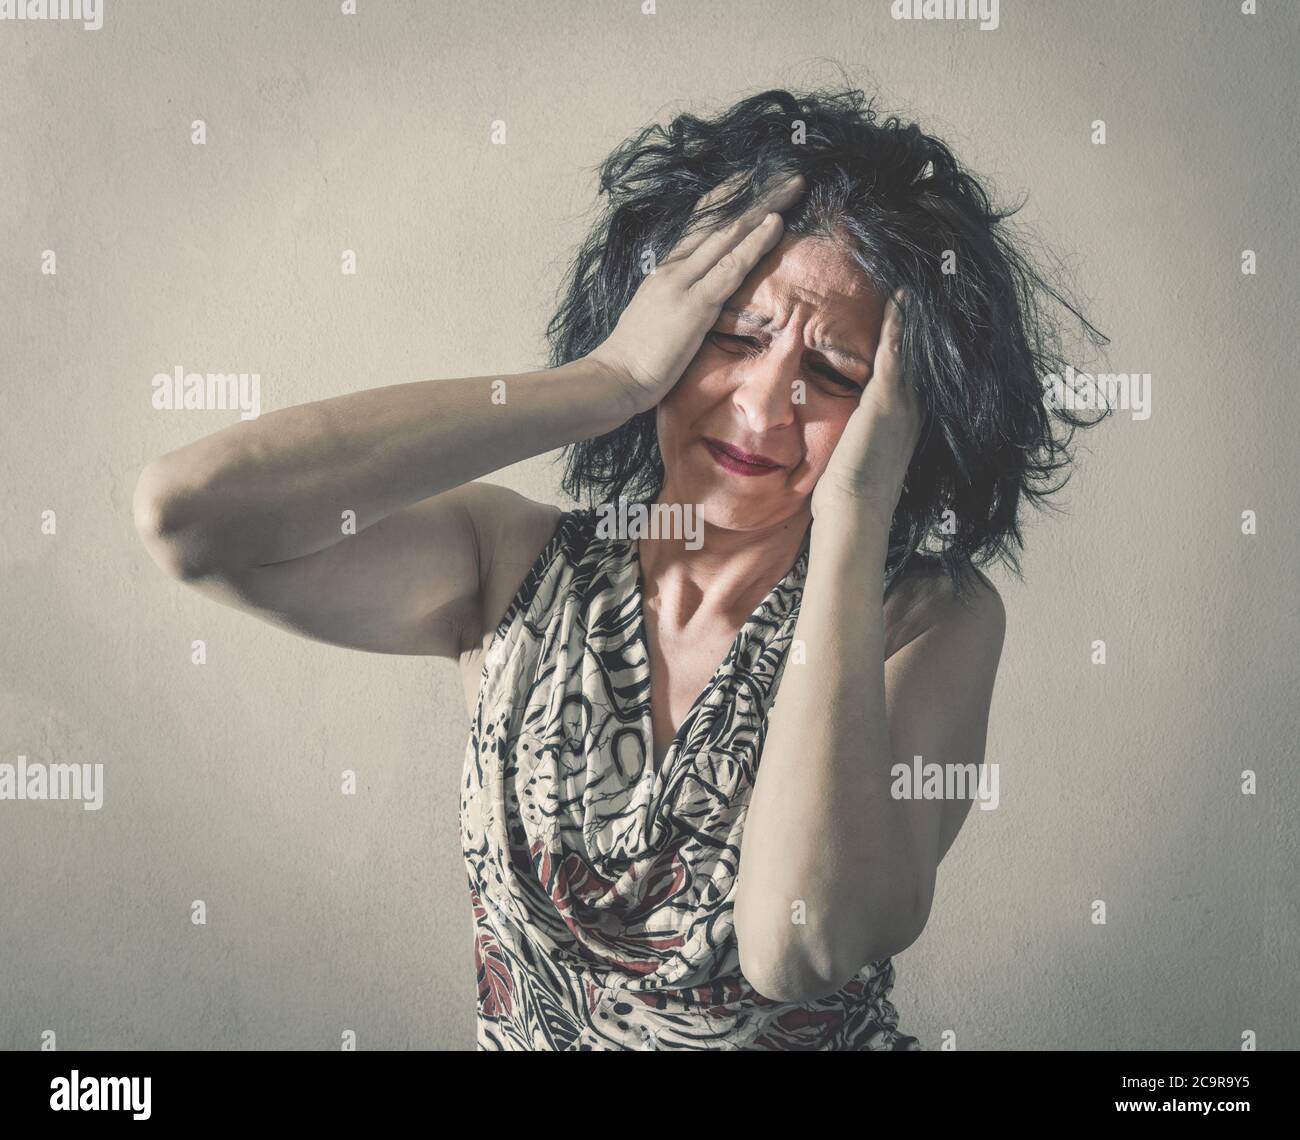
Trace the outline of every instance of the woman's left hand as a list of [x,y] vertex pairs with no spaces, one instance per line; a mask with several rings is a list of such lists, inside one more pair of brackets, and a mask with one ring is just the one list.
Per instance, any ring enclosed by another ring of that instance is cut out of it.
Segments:
[[901,289],[887,304],[871,374],[858,405],[849,418],[827,466],[814,489],[811,504],[814,519],[831,514],[865,515],[879,522],[888,532],[922,428],[923,412],[919,395],[903,383],[901,368],[901,318],[897,302],[902,294]]

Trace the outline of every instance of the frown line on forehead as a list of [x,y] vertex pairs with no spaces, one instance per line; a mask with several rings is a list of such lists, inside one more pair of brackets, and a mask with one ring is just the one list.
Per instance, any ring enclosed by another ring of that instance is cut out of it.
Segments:
[[[734,317],[741,323],[763,332],[772,326],[773,320],[771,316],[752,310],[728,305],[723,307],[722,312]],[[823,337],[818,337],[813,345],[817,350],[827,355],[835,355],[870,368],[871,362],[853,350]]]

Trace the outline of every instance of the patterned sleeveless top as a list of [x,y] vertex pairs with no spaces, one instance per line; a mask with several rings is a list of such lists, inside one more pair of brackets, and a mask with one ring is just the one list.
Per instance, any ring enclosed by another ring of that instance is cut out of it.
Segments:
[[797,616],[808,560],[807,536],[796,563],[753,613],[678,730],[662,763],[652,757],[649,665],[636,540],[597,538],[597,513],[590,508],[563,514],[487,647],[463,774],[459,828],[471,891],[477,977],[477,1050],[723,1049],[728,1050],[920,1050],[918,1039],[899,1032],[889,995],[895,978],[891,958],[873,962],[832,996],[806,1003],[778,1002],[758,994],[741,973],[732,917],[742,831],[767,723]]

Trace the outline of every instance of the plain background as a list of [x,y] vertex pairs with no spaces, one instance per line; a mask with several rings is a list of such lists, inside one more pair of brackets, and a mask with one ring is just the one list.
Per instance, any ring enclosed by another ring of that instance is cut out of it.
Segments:
[[[888,0],[789,3],[661,0],[652,16],[638,2],[458,3],[364,0],[351,18],[332,0],[108,0],[101,32],[64,24],[0,24],[0,378],[3,384],[0,760],[104,763],[106,804],[0,802],[0,1048],[31,1049],[53,1028],[60,1048],[337,1048],[345,1028],[366,1048],[471,1048],[474,1000],[468,892],[457,836],[457,796],[469,721],[452,663],[350,652],[298,639],[205,600],[155,569],[131,527],[133,482],[148,460],[237,420],[234,411],[153,411],[151,377],[171,370],[260,373],[264,411],[381,384],[539,368],[562,267],[594,215],[594,166],[624,136],[683,111],[714,114],[748,93],[836,82],[832,58],[859,84],[941,137],[1008,202],[1030,195],[1021,217],[1062,258],[1119,371],[1152,373],[1152,418],[1120,413],[1085,437],[1062,515],[1028,515],[1024,583],[996,571],[1010,623],[992,711],[987,759],[1000,765],[1001,807],[973,813],[942,867],[928,929],[896,962],[901,1027],[935,1050],[950,1029],[960,1049],[1236,1049],[1247,1030],[1267,1049],[1300,1047],[1297,1008],[1296,428],[1297,4],[1266,0],[1248,17],[1235,0],[1001,0],[999,29],[891,20]],[[539,500],[563,504],[551,455],[491,477]],[[357,251],[358,275],[341,275],[341,250]],[[359,794],[339,794],[344,769],[358,772]],[[1258,275],[1240,273],[1241,250],[1257,251]],[[190,924],[192,900],[207,902],[208,925]],[[1257,511],[1258,535],[1241,534],[1241,511]],[[57,252],[57,276],[40,274],[43,250]],[[207,642],[207,665],[191,665],[192,640]],[[57,511],[57,535],[40,533],[43,510]],[[1246,769],[1258,774],[1258,795],[1240,794]],[[495,119],[507,122],[507,145],[490,144]],[[208,144],[191,144],[191,121],[202,118]]]

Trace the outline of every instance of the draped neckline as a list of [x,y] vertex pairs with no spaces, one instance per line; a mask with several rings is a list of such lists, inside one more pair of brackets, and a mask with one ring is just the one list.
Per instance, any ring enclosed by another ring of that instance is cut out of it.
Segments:
[[668,765],[680,751],[701,711],[728,676],[736,672],[738,662],[752,663],[754,655],[747,652],[757,640],[761,649],[771,641],[773,628],[789,613],[781,604],[793,590],[801,590],[806,577],[811,529],[806,530],[791,567],[769,590],[735,634],[727,650],[690,706],[663,753],[659,755],[653,729],[653,693],[650,646],[646,615],[643,575],[639,551],[639,539],[621,538],[622,548],[617,566],[619,581],[631,598],[632,621],[630,635],[640,648],[646,674],[639,712],[645,754],[656,767]]

